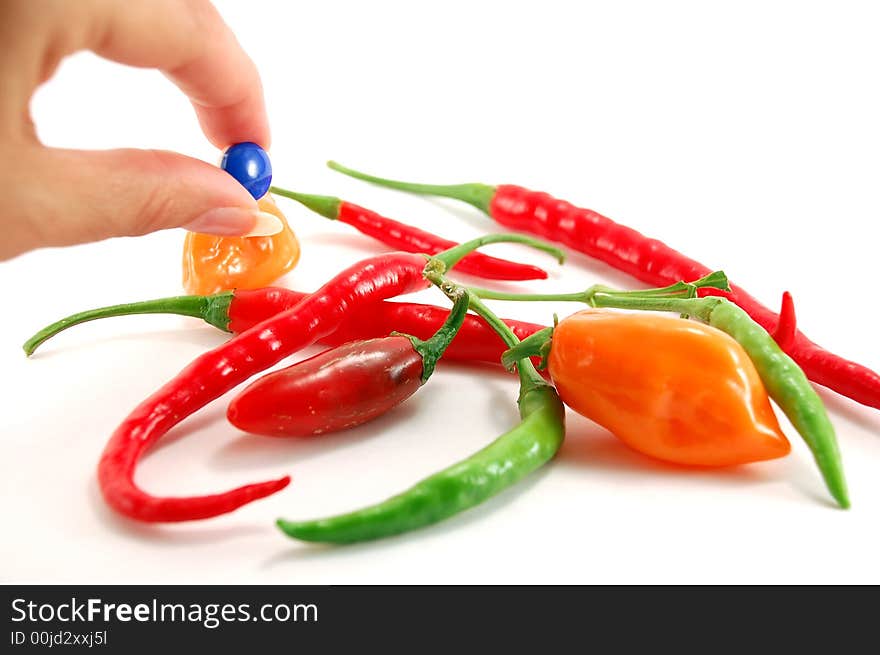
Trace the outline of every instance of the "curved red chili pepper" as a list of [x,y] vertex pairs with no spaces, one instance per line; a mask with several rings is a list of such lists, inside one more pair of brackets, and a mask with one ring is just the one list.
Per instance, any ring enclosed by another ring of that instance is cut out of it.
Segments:
[[354,307],[422,289],[428,286],[422,274],[426,261],[423,255],[392,253],[371,258],[350,267],[290,309],[265,320],[220,346],[199,357],[171,381],[137,407],[114,432],[101,457],[98,468],[100,488],[108,504],[122,514],[141,521],[170,522],[208,518],[231,511],[245,504],[278,491],[289,483],[289,477],[242,487],[220,494],[196,497],[155,497],[141,490],[135,483],[133,477],[137,462],[146,449],[180,421],[258,372],[333,332],[343,317]]
[[[355,308],[366,309],[384,299],[423,289],[430,285],[424,275],[431,267],[449,268],[480,246],[501,242],[525,243],[563,259],[564,255],[559,249],[527,237],[509,234],[484,236],[452,248],[429,260],[424,255],[397,252],[370,258],[349,267],[291,308],[261,322],[222,345],[199,357],[170,382],[138,406],[116,430],[105,448],[98,466],[99,485],[107,503],[120,513],[139,520],[172,522],[206,518],[231,511],[247,503],[275,492],[290,483],[288,477],[235,489],[221,494],[187,498],[152,496],[140,489],[133,480],[135,467],[144,450],[183,419],[255,374],[335,331],[341,320]],[[225,293],[219,296],[228,300],[229,294]]]
[[[355,227],[358,231],[398,250],[416,253],[435,254],[456,246],[455,242],[381,215],[373,211],[333,196],[304,194],[273,186],[271,192],[295,200],[316,213],[332,220],[337,220]],[[501,259],[478,252],[473,252],[464,257],[456,267],[456,271],[487,279],[518,281],[548,278],[547,272],[536,266]]]
[[[340,322],[335,331],[319,340],[322,345],[337,346],[356,340],[384,337],[395,330],[426,340],[439,328],[449,315],[449,309],[433,305],[404,302],[383,301],[365,311],[356,310]],[[235,291],[228,307],[228,330],[236,334],[249,329],[254,325],[294,306],[309,294],[277,287],[268,287],[263,289]],[[443,359],[499,364],[506,346],[480,316],[468,315],[455,338],[446,349]],[[511,319],[502,319],[521,340],[547,326]]]

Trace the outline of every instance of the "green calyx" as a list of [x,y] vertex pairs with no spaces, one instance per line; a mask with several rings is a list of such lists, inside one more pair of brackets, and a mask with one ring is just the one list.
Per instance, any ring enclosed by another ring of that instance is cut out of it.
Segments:
[[334,221],[338,218],[340,206],[342,202],[339,198],[331,196],[316,195],[299,193],[275,186],[271,186],[269,192],[295,200],[314,212]]
[[547,367],[547,361],[552,345],[552,336],[554,331],[554,327],[547,327],[532,334],[513,347],[509,349],[502,354],[502,365],[509,370],[520,360],[533,357],[540,357],[541,360],[538,368],[542,370]]
[[467,294],[461,291],[452,296],[454,303],[449,315],[439,329],[428,340],[422,340],[412,335],[395,332],[391,335],[407,337],[409,339],[415,351],[421,355],[423,362],[423,370],[421,379],[422,384],[426,383],[434,371],[437,363],[462,326],[468,311],[469,301]]
[[334,161],[328,161],[327,166],[332,169],[348,176],[366,181],[384,187],[414,193],[420,195],[429,195],[445,197],[465,202],[488,214],[491,203],[496,191],[496,187],[479,183],[471,183],[448,185],[441,185],[414,183],[373,176],[344,166]]
[[230,320],[229,311],[230,305],[234,296],[234,291],[225,291],[214,294],[205,297],[205,305],[202,312],[198,317],[202,318],[207,323],[224,331],[229,332],[229,327]]
[[220,329],[228,332],[229,318],[229,307],[234,294],[231,290],[208,296],[178,296],[104,307],[73,314],[47,326],[30,337],[22,346],[27,356],[32,355],[38,347],[48,339],[69,328],[87,322],[108,317],[139,314],[174,314],[199,318]]

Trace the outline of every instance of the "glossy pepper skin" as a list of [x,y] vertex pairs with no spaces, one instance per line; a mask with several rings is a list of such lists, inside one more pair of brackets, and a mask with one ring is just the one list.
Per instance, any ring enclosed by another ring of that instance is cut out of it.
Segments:
[[[350,169],[333,162],[327,162],[330,167],[345,174],[386,187],[415,193],[447,197],[467,202],[490,216],[503,226],[537,235],[566,245],[651,285],[661,286],[704,277],[711,269],[661,242],[589,209],[581,208],[543,192],[533,191],[517,185],[490,185],[475,183],[448,185],[417,184],[373,176]],[[865,405],[880,409],[880,373],[827,351],[797,329],[784,347],[785,351],[803,370],[809,379]],[[771,334],[776,333],[779,317],[740,287],[731,284],[731,291],[701,290],[701,294],[722,296],[744,309],[753,320]]]
[[741,308],[727,299],[713,296],[689,299],[661,299],[615,298],[610,295],[597,294],[594,301],[598,307],[609,300],[612,306],[684,313],[726,333],[735,339],[748,354],[769,393],[809,447],[831,494],[842,508],[848,508],[850,503],[842,459],[834,430],[824,405],[805,373],[791,357],[784,352],[768,333]]
[[274,235],[262,237],[223,237],[204,234],[188,233],[185,238],[183,250],[183,288],[190,294],[206,295],[234,289],[250,289],[268,286],[296,266],[300,257],[300,245],[285,217],[270,196],[266,194],[258,202],[259,209],[277,216],[285,226],[282,231]]
[[[278,287],[268,287],[252,290],[239,289],[207,296],[178,296],[111,306],[84,311],[64,318],[37,332],[22,347],[29,356],[45,341],[62,331],[81,323],[108,317],[135,314],[174,314],[200,318],[220,329],[237,334],[245,331],[257,324],[295,306],[309,294]],[[352,309],[352,313],[340,322],[332,333],[321,338],[318,343],[337,347],[350,341],[383,337],[396,330],[426,340],[448,319],[449,310],[440,306],[416,303],[383,301],[366,310]],[[444,356],[451,360],[498,364],[505,349],[504,345],[479,316],[467,315],[457,336],[448,346]],[[546,326],[512,319],[503,319],[517,337],[522,340]]]
[[[726,287],[726,276],[717,272],[692,283],[680,283],[661,289],[621,292],[600,285],[576,294],[510,294],[484,290],[471,290],[482,297],[511,300],[560,300],[584,302],[595,308],[604,308],[672,312],[698,320],[729,335],[745,350],[771,398],[776,402],[809,447],[830,493],[842,508],[848,508],[850,504],[843,464],[835,433],[822,401],[798,364],[783,351],[773,337],[741,308],[724,298],[714,296],[696,297],[698,291],[722,278]],[[527,354],[547,354],[553,328],[548,328],[533,335],[503,354],[502,361],[506,366]],[[777,335],[784,341],[790,337],[796,326],[793,304],[789,295],[783,298],[782,317]]]
[[554,329],[548,363],[549,372],[564,403],[582,415],[603,426],[635,450],[664,461],[695,466],[727,466],[775,458],[789,454],[790,444],[780,429],[763,384],[747,353],[733,338],[709,326],[669,316],[585,310],[562,320]]
[[226,417],[236,427],[248,433],[279,437],[307,437],[346,429],[362,424],[387,412],[414,394],[421,386],[422,360],[407,337],[389,337],[348,343],[321,353],[281,371],[271,373],[250,385],[229,404]]
[[[278,187],[272,187],[272,192],[295,200],[315,212],[327,218],[345,223],[354,227],[360,232],[398,250],[418,253],[435,254],[455,246],[455,242],[381,215],[373,211],[336,197],[298,193]],[[486,279],[518,280],[547,279],[547,272],[536,266],[501,259],[478,252],[474,252],[465,257],[457,266],[457,271]]]
[[349,342],[283,369],[270,373],[251,384],[232,400],[227,411],[227,418],[233,425],[247,432],[275,437],[305,437],[337,431],[357,426],[384,414],[414,394],[432,375],[436,362],[454,339],[467,313],[469,300],[461,293],[451,312],[435,334],[426,340],[406,335],[397,335]]
[[168,383],[134,409],[112,435],[99,461],[98,472],[99,485],[106,502],[116,511],[133,519],[150,522],[172,522],[202,519],[229,512],[254,500],[276,492],[289,483],[289,477],[237,488],[224,493],[197,497],[156,497],[141,490],[134,481],[135,467],[145,450],[182,420],[250,377],[334,331],[335,327],[351,307],[426,288],[422,272],[426,261],[423,256],[401,253],[393,253],[366,260],[347,268],[320,289],[289,310],[276,315],[197,358]]
[[429,284],[423,274],[431,266],[452,267],[465,254],[483,245],[500,242],[531,243],[534,247],[562,256],[558,249],[518,235],[486,235],[431,258],[409,253],[393,253],[366,259],[347,268],[292,308],[268,319],[197,358],[174,378],[135,408],[112,435],[98,464],[99,487],[107,503],[116,511],[133,519],[150,522],[170,522],[203,519],[229,512],[243,505],[276,492],[289,483],[289,477],[238,488],[224,493],[197,497],[157,497],[144,492],[133,480],[137,463],[146,450],[178,423],[247,379],[332,333],[354,307],[366,310],[373,304],[388,298],[424,289]]
[[[387,537],[430,525],[473,507],[508,488],[552,459],[562,445],[565,435],[564,408],[555,390],[541,378],[530,361],[526,358],[516,362],[521,385],[518,403],[521,419],[520,424],[471,456],[422,480],[405,491],[382,502],[356,511],[328,518],[295,522],[281,519],[276,524],[288,536],[307,541],[343,544]],[[471,293],[466,291],[471,307],[481,315],[503,339],[508,346],[515,346],[520,342],[502,322]],[[429,273],[428,277],[449,295],[465,290]]]
[[277,522],[279,528],[289,536],[305,541],[343,544],[384,538],[423,527],[443,520],[481,503],[512,485],[547,462],[556,454],[564,439],[564,407],[550,385],[538,385],[522,390],[519,402],[521,423],[472,456],[424,479],[405,491],[373,506],[334,517],[296,522],[282,519]]

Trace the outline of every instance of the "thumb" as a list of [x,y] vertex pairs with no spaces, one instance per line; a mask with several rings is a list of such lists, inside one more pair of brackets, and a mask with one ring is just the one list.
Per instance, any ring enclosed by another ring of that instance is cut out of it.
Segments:
[[17,205],[24,210],[24,218],[30,221],[42,245],[68,245],[118,236],[134,236],[175,227],[224,236],[265,236],[279,232],[283,226],[274,215],[259,211],[256,201],[234,178],[224,171],[202,161],[167,151],[125,149],[104,151],[85,151],[39,148],[34,154],[36,159],[20,189],[26,196]]

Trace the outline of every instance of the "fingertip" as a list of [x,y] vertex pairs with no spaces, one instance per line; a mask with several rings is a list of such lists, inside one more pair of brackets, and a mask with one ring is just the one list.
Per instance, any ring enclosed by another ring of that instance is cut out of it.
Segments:
[[271,145],[271,135],[268,118],[262,96],[262,91],[258,90],[244,98],[239,102],[229,106],[209,108],[194,103],[201,128],[203,132],[211,143],[221,151],[237,143],[252,141],[268,151]]
[[280,233],[284,227],[283,223],[271,213],[237,207],[221,207],[211,209],[201,214],[196,218],[183,226],[188,231],[219,236],[244,237],[266,237]]
[[278,227],[260,212],[257,203],[247,190],[225,171],[203,161],[172,152],[131,150],[89,151],[46,150],[43,161],[44,180],[55,192],[44,197],[39,212],[54,227],[48,245],[65,245],[116,236],[142,235],[153,231],[202,223],[201,229],[225,236],[241,236],[257,228],[261,234],[272,233]]

